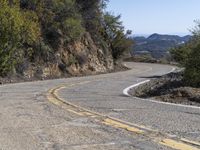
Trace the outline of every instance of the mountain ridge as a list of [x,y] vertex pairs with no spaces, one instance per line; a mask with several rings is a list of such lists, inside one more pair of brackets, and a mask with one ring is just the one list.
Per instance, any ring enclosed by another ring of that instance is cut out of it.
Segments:
[[157,58],[161,58],[167,55],[169,49],[170,49],[179,45],[183,44],[187,42],[191,39],[192,36],[188,35],[182,36],[177,35],[163,34],[154,33],[147,37],[141,36],[132,37],[135,42],[135,46],[134,44],[131,54],[132,52],[132,56],[133,55],[150,54],[152,57]]

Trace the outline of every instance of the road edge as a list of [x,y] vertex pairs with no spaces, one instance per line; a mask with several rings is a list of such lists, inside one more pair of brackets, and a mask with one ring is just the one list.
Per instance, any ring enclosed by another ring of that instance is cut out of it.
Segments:
[[[200,107],[198,106],[186,105],[182,104],[178,104],[166,102],[158,101],[151,99],[147,99],[141,98],[134,96],[130,95],[129,92],[130,90],[139,86],[146,83],[150,82],[152,80],[144,80],[144,81],[134,84],[128,87],[123,90],[123,95],[129,97],[135,98],[143,101],[147,101],[159,104],[162,104],[174,106],[183,107],[187,108],[200,109]],[[177,69],[174,67],[173,66],[172,70],[165,74],[168,74],[173,72]]]

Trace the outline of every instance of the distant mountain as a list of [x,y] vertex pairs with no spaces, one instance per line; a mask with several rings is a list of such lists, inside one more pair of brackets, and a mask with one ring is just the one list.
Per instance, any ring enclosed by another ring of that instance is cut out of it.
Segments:
[[187,42],[192,38],[190,37],[192,36],[188,35],[182,37],[177,35],[163,35],[155,33],[146,38],[146,37],[141,36],[135,37],[132,37],[136,44],[135,45],[133,48],[133,54],[139,54],[137,55],[144,54],[150,54],[155,58],[160,58],[166,55],[167,54],[169,49],[179,45],[183,44]]

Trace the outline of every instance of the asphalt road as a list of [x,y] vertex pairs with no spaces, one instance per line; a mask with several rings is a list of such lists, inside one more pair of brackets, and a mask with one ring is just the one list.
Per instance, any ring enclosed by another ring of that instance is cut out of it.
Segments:
[[47,149],[58,150],[62,149],[71,150],[125,150],[138,149],[151,150],[161,149],[166,150],[170,149],[191,150],[199,149],[200,135],[200,108],[193,108],[185,106],[179,106],[159,103],[147,100],[142,100],[137,98],[124,96],[122,91],[127,87],[150,78],[153,76],[165,74],[172,70],[173,66],[153,64],[128,63],[126,64],[133,69],[128,71],[109,74],[105,74],[94,76],[83,77],[53,80],[34,82],[13,84],[0,86],[0,149],[5,150],[34,150]]

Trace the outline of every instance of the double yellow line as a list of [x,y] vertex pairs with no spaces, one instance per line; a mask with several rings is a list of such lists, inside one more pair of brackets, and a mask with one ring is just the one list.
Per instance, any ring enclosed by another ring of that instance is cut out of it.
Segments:
[[76,84],[72,84],[67,86],[63,85],[49,90],[47,96],[48,100],[52,103],[63,108],[64,109],[76,115],[81,116],[94,118],[101,122],[102,124],[114,127],[115,128],[127,130],[129,132],[136,133],[134,134],[142,135],[150,139],[156,143],[166,146],[173,149],[180,150],[200,150],[200,143],[188,140],[189,139],[184,139],[176,137],[172,138],[170,136],[148,128],[127,122],[114,118],[95,112],[89,110],[71,103],[64,100],[58,96],[58,92],[62,89],[71,87],[88,83],[90,82],[88,81],[84,82],[81,82]]

